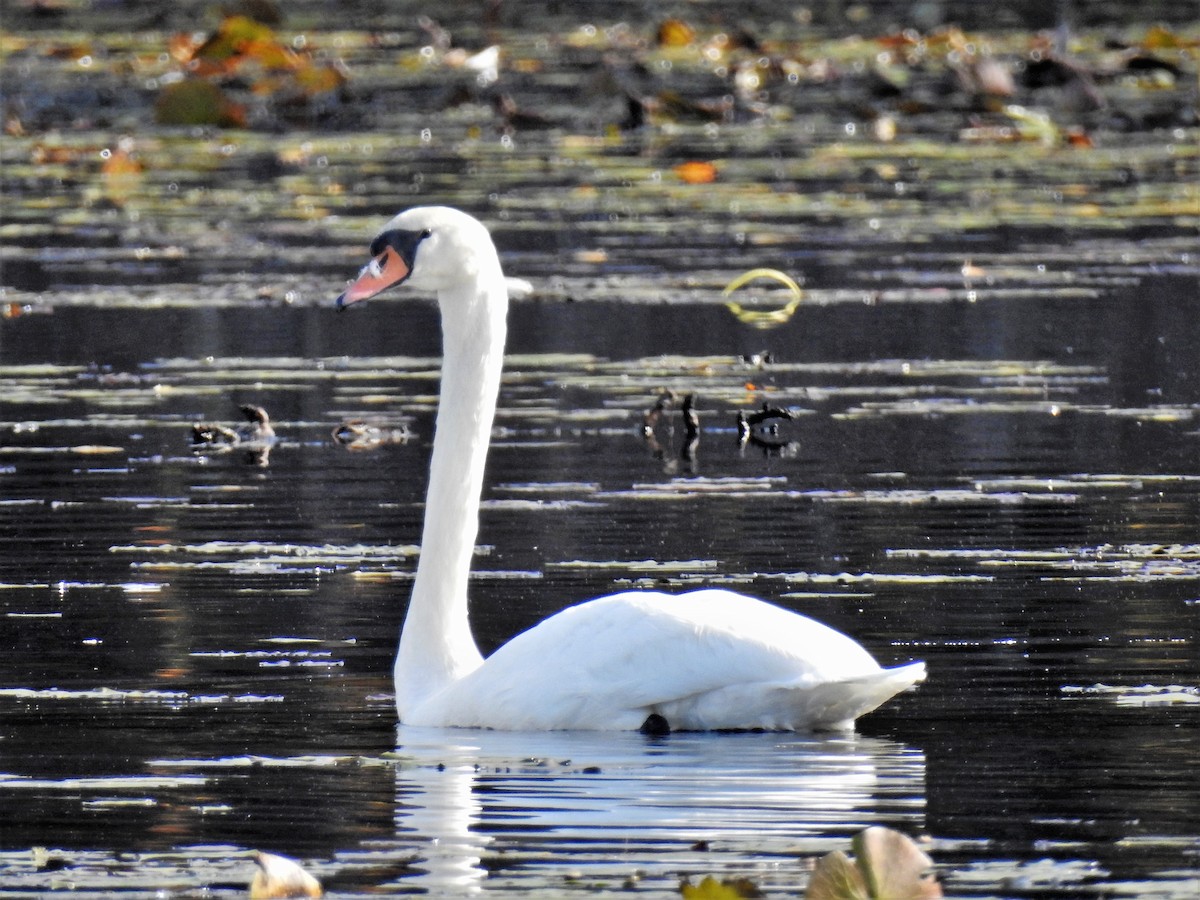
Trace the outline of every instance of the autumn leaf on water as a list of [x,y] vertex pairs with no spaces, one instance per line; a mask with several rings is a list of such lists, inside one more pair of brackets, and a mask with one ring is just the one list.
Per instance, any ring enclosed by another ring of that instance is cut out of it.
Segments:
[[659,46],[668,47],[681,47],[690,45],[695,40],[695,32],[687,23],[677,19],[667,19],[658,26],[656,39]]
[[155,117],[158,124],[187,126],[206,125],[215,125],[231,127],[243,127],[246,121],[244,108],[230,100],[218,86],[202,79],[191,78],[169,85],[160,92],[155,105]]
[[674,167],[673,171],[680,180],[688,184],[705,184],[714,182],[717,178],[718,171],[714,163],[701,161],[688,161]]
[[232,59],[244,55],[252,46],[275,43],[274,31],[269,27],[244,16],[229,16],[222,20],[216,32],[195,49],[191,55],[191,59],[213,63]]
[[114,203],[121,204],[132,194],[139,190],[142,182],[143,164],[127,149],[119,148],[108,153],[101,167],[101,174],[105,196]]
[[853,860],[841,851],[835,851],[820,859],[805,893],[806,900],[932,900],[943,897],[941,886],[932,874],[933,862],[909,837],[895,830],[880,826],[874,826],[861,832],[852,840]]
[[711,876],[706,876],[697,886],[685,881],[680,887],[680,893],[687,900],[746,900],[746,898],[756,898],[764,896],[755,883],[746,878],[723,880],[719,881]]
[[297,86],[307,95],[313,95],[334,90],[346,83],[346,76],[338,69],[333,66],[325,65],[320,66],[308,64],[297,69],[294,74],[294,80]]

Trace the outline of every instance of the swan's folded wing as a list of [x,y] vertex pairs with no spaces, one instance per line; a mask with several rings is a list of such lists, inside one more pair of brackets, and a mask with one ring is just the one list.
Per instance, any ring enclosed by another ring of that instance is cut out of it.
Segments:
[[894,681],[858,643],[827,626],[766,603],[728,591],[708,590],[679,595],[634,592],[606,597],[564,610],[505,644],[477,670],[453,686],[436,703],[446,721],[428,718],[425,724],[455,724],[502,728],[553,729],[558,728],[635,729],[650,712],[663,714],[673,728],[792,728],[835,727],[876,706],[919,678],[912,672]]

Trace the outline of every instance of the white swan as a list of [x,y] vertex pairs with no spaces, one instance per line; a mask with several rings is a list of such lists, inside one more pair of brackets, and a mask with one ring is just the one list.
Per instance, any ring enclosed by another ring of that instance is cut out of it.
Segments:
[[401,282],[436,293],[441,311],[444,343],[440,393],[419,563],[395,663],[396,702],[402,724],[515,730],[671,728],[677,730],[754,729],[791,730],[851,728],[854,720],[925,677],[923,662],[883,670],[860,644],[825,625],[770,604],[726,590],[709,589],[674,595],[648,591],[613,594],[565,609],[509,641],[486,660],[479,654],[468,621],[468,577],[476,534],[486,455],[500,385],[508,296],[497,252],[484,225],[461,211],[443,207],[410,208],[390,221],[371,245],[372,259],[338,299],[339,307],[361,301]]

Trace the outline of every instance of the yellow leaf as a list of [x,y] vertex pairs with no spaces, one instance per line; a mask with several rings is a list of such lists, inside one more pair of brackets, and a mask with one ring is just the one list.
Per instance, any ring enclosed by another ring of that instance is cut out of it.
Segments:
[[745,900],[745,898],[762,897],[761,893],[755,884],[747,879],[740,879],[717,881],[713,876],[706,876],[699,884],[694,886],[687,882],[681,884],[680,891],[685,900]]
[[194,57],[211,60],[224,59],[241,54],[247,44],[258,41],[274,41],[274,33],[269,27],[244,16],[229,16],[222,21],[217,31],[195,50]]
[[657,31],[657,42],[659,46],[670,47],[682,47],[691,44],[695,38],[694,30],[686,23],[678,19],[667,19],[660,24]]

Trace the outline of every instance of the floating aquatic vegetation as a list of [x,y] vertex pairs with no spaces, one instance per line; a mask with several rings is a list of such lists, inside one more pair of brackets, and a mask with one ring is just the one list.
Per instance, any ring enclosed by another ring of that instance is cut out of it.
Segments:
[[324,769],[340,767],[394,767],[399,763],[396,759],[386,756],[373,757],[350,755],[303,755],[284,757],[253,755],[212,758],[153,758],[146,761],[147,766],[159,769],[184,769],[190,771],[255,768],[314,769]]
[[719,564],[717,560],[662,560],[646,559],[644,560],[617,560],[603,561],[579,560],[548,562],[546,568],[557,569],[616,569],[633,572],[679,572],[712,571],[717,569]]
[[777,574],[771,578],[782,579],[790,584],[837,585],[879,584],[912,585],[954,584],[958,583],[991,582],[995,578],[991,575],[921,573],[886,573],[872,572],[850,573],[827,573],[791,572]]
[[480,509],[494,511],[527,511],[531,512],[564,511],[575,509],[602,508],[605,504],[599,502],[583,500],[553,499],[509,499],[487,499],[482,502]]
[[1007,860],[988,860],[957,867],[952,872],[951,885],[969,888],[978,885],[1004,884],[1008,891],[1025,893],[1069,890],[1100,881],[1110,875],[1106,869],[1093,860],[1045,858],[1031,861]]
[[105,791],[127,790],[140,791],[202,786],[208,782],[207,777],[192,775],[164,776],[148,775],[128,775],[101,777],[76,777],[57,779],[47,779],[18,776],[0,773],[0,790],[19,789],[23,790],[44,789],[67,791],[100,790]]
[[24,688],[0,688],[0,697],[29,700],[99,701],[105,703],[143,703],[179,706],[190,704],[219,704],[228,703],[249,704],[282,702],[284,697],[277,695],[241,694],[225,694],[213,695],[195,694],[185,691],[122,689],[101,687],[92,689]]
[[1096,684],[1089,686],[1079,686],[1065,685],[1060,688],[1061,693],[1071,699],[1084,699],[1095,697],[1113,702],[1118,706],[1137,707],[1151,707],[1185,705],[1200,705],[1200,687],[1179,685],[1156,685],[1126,686]]
[[[1164,581],[1188,581],[1200,579],[1200,545],[1135,544],[1115,545],[1106,544],[1031,550],[1007,548],[984,549],[950,548],[933,549],[905,548],[888,549],[887,556],[894,559],[951,561],[956,567],[972,561],[981,569],[1030,568],[1041,570],[1041,579],[1049,581],[1153,582]],[[1042,496],[1057,497],[1072,495],[1048,494]]]
[[285,668],[292,667],[333,669],[342,668],[345,664],[344,660],[334,658],[332,651],[319,649],[311,650],[280,651],[270,650],[235,650],[193,651],[188,654],[191,658],[224,660],[235,659],[242,659],[256,663],[261,668]]
[[1009,491],[991,492],[971,490],[943,489],[924,490],[910,489],[878,490],[821,490],[796,491],[793,495],[825,502],[867,504],[893,504],[910,506],[937,505],[1023,505],[1030,504],[1053,505],[1067,505],[1077,502],[1078,496],[1071,493],[1060,493],[1050,494],[1021,491]]

